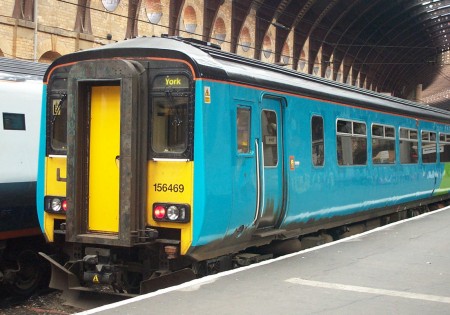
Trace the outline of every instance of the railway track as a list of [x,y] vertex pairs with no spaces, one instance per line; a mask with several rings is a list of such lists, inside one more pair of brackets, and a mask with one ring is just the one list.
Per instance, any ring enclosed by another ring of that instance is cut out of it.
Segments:
[[26,297],[15,295],[5,291],[6,290],[0,291],[0,315],[54,315],[52,314],[61,315],[72,314],[104,305],[113,303],[124,298],[119,299],[108,294],[102,294],[102,292],[89,292],[89,294],[82,294],[77,298],[69,298],[59,291],[46,288],[47,289],[41,289],[31,296]]
[[61,296],[61,293],[57,291],[46,289],[44,289],[37,292],[33,295],[29,297],[24,297],[13,295],[8,292],[0,291],[0,314],[5,315],[30,315],[55,314],[60,315],[73,314],[84,309],[70,306],[64,304],[64,300]]

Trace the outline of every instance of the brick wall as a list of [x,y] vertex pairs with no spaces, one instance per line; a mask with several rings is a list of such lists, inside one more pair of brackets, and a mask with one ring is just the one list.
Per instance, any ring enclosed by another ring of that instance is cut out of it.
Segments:
[[[79,50],[86,49],[115,41],[123,40],[127,33],[127,26],[129,6],[129,0],[118,1],[117,6],[113,12],[108,11],[104,6],[101,0],[91,0],[83,1],[90,4],[88,11],[90,18],[91,34],[74,32],[77,21],[77,15],[80,11],[78,5],[84,2],[77,0],[38,0],[38,18],[37,41],[35,45],[35,22],[12,18],[16,0],[1,0],[0,13],[0,54],[7,57],[33,60],[35,48],[37,60],[50,62],[52,58]],[[137,15],[138,19],[137,26],[139,36],[158,36],[169,33],[169,16],[171,0],[141,0],[141,4]],[[202,0],[186,0],[180,14],[179,29],[179,36],[193,37],[202,40],[204,7]],[[223,50],[230,50],[232,0],[225,0],[219,9],[217,16],[221,21],[213,24],[212,35],[220,34],[225,36],[222,42],[212,38],[212,42],[220,43]],[[241,39],[238,44],[237,53],[249,57],[254,57],[255,33],[255,11],[249,14],[243,25],[249,30],[247,39],[251,48],[246,51],[240,46]],[[272,54],[267,58],[262,55],[261,59],[273,63],[275,54],[275,28],[271,26],[267,34],[270,39],[270,47]],[[292,55],[292,35],[289,40],[289,50]],[[82,28],[89,29],[86,24],[88,20],[83,20]],[[187,28],[196,26],[190,33]],[[116,0],[107,0],[113,4]],[[148,22],[151,17],[154,23]]]

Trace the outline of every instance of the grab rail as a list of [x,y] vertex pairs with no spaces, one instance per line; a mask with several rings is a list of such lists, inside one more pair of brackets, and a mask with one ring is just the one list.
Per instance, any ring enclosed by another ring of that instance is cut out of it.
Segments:
[[255,140],[256,161],[256,169],[257,189],[257,201],[256,206],[255,217],[252,224],[253,225],[255,224],[258,218],[260,210],[260,191],[261,187],[260,168],[260,163],[259,148],[258,139]]

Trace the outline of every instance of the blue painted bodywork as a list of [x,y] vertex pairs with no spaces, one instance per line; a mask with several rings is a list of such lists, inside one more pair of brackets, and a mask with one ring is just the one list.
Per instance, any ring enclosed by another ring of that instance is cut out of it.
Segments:
[[[450,133],[449,113],[417,104],[300,73],[292,70],[245,58],[202,45],[169,38],[137,38],[63,56],[53,63],[52,68],[79,61],[114,58],[144,59],[149,57],[181,60],[190,66],[195,84],[194,140],[193,157],[194,168],[192,217],[192,245],[187,254],[195,258],[206,259],[232,253],[272,241],[270,230],[298,237],[305,227],[316,227],[318,231],[324,224],[354,217],[378,209],[399,205],[433,196],[437,188],[442,195],[449,192],[450,176],[445,174],[443,163],[400,165],[398,132],[400,127],[424,130]],[[370,128],[372,123],[394,126],[396,131],[396,163],[391,165],[373,165],[370,155],[366,166],[339,166],[337,162],[336,141],[336,119],[345,119],[365,122],[368,130],[367,149],[371,152]],[[273,97],[282,100],[278,123],[282,141],[278,141],[280,173],[267,174],[262,166],[261,117],[265,97]],[[311,119],[314,114],[324,118],[325,152],[325,164],[319,167],[312,166]],[[251,109],[250,152],[244,154],[237,151],[236,114],[239,107]],[[43,229],[43,209],[46,123],[42,120],[38,182],[37,187],[39,220]],[[270,216],[270,201],[274,198],[272,210],[273,218],[261,225],[261,215]]]
[[[285,100],[282,112],[283,151],[281,155],[284,165],[285,205],[279,223],[275,228],[290,230],[319,222],[325,222],[367,211],[401,204],[430,197],[439,186],[444,175],[444,164],[400,164],[399,141],[399,127],[419,129],[419,139],[421,130],[450,132],[450,128],[446,125],[354,107],[286,94],[267,92],[260,89],[240,85],[198,80],[196,84],[196,91],[203,91],[203,86],[209,86],[211,93],[211,104],[203,103],[203,93],[196,93],[195,117],[194,226],[193,248],[230,237],[235,243],[248,242],[252,235],[244,231],[256,231],[258,226],[254,222],[258,201],[256,140],[260,137],[262,101],[263,95],[277,96]],[[370,132],[372,123],[396,126],[396,164],[373,164],[369,154],[366,166],[341,166],[337,165],[336,140],[336,119],[348,119],[366,122],[368,155],[372,148]],[[237,106],[251,108],[251,152],[247,154],[237,154],[236,115]],[[325,164],[319,167],[313,166],[311,143],[311,117],[318,114],[324,118],[325,149]],[[297,162],[294,169],[290,168],[290,156]]]
[[40,137],[38,161],[38,172],[37,176],[36,197],[36,201],[39,224],[41,229],[45,234],[44,225],[44,212],[45,178],[45,168],[46,146],[46,135],[47,129],[46,114],[46,106],[47,86],[45,83],[43,86],[42,100],[41,105],[42,103],[41,113],[42,111],[41,120]]

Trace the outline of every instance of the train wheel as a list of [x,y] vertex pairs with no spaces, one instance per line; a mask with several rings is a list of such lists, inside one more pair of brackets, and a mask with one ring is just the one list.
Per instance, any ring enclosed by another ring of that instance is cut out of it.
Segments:
[[142,282],[143,278],[142,279],[142,274],[137,272],[128,272],[126,273],[125,282],[125,288],[127,292],[127,293],[134,294],[138,294],[140,291],[140,283]]
[[43,265],[41,260],[36,252],[29,250],[23,250],[18,256],[17,261],[19,268],[19,270],[16,275],[15,280],[12,286],[12,290],[17,294],[25,296],[31,294],[40,286],[44,279],[45,269]]

